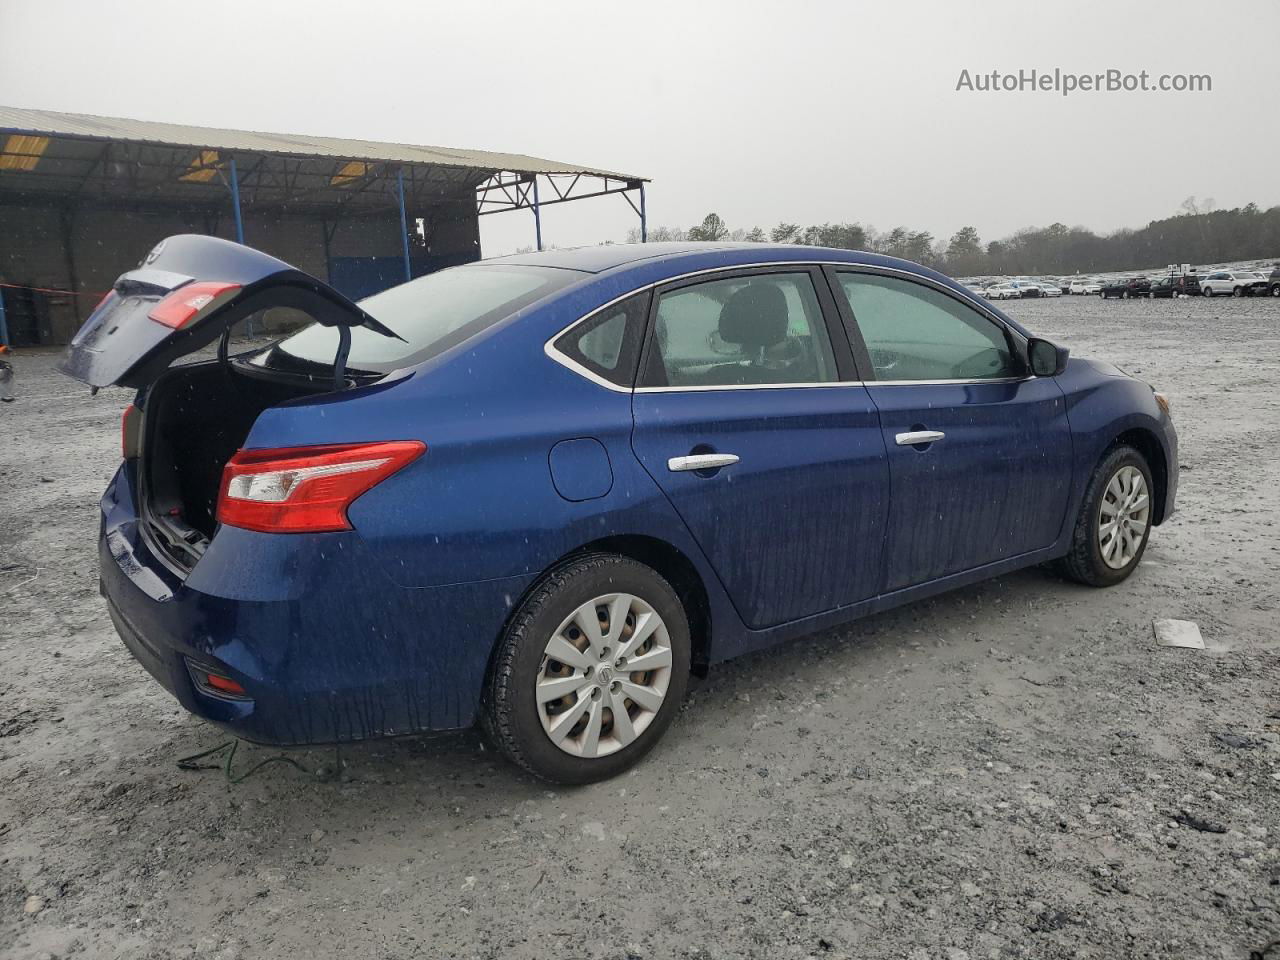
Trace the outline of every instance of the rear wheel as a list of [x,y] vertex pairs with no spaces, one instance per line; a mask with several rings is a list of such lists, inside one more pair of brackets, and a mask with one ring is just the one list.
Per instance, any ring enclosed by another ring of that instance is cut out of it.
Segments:
[[566,784],[582,784],[613,777],[639,761],[655,744],[678,711],[688,680],[691,648],[687,616],[673,588],[653,569],[621,556],[599,553],[574,560],[552,572],[520,606],[500,643],[490,673],[481,720],[490,739],[508,758],[543,779]]
[[1274,297],[1280,298],[1280,284],[1276,284],[1270,288],[1270,295]]
[[1238,286],[1234,288],[1233,287],[1232,296],[1238,298],[1243,297],[1244,293],[1244,289]]
[[1139,563],[1147,545],[1154,513],[1153,485],[1149,466],[1140,452],[1127,445],[1118,445],[1109,451],[1097,468],[1087,489],[1073,533],[1071,551],[1059,563],[1059,571],[1069,578],[1088,585],[1101,587],[1114,585],[1127,578]]
[[1202,295],[1207,298],[1213,297],[1214,293],[1212,288],[1206,285],[1202,289]]

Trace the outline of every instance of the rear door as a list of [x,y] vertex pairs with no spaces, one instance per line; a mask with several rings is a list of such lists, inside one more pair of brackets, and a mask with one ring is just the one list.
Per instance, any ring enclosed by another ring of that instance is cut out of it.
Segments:
[[746,625],[757,630],[874,596],[878,585],[887,501],[885,449],[874,404],[859,379],[829,291],[818,268],[795,266],[722,272],[660,287],[652,302],[647,344],[633,403],[633,447],[641,463],[664,492],[699,543]]
[[233,323],[267,307],[296,307],[326,326],[365,326],[390,337],[396,335],[328,285],[260,251],[213,237],[194,235],[169,236],[152,249],[138,269],[123,274],[74,337],[59,370],[96,388],[114,384],[140,388],[153,380],[177,358],[209,344]]
[[865,351],[869,392],[879,412],[890,468],[890,502],[886,534],[884,592],[891,592],[1047,547],[1056,540],[1064,524],[1072,467],[1072,442],[1062,391],[1054,379],[1028,376],[1017,333],[944,288],[905,277],[872,271],[832,268],[833,290],[842,300],[857,354]]

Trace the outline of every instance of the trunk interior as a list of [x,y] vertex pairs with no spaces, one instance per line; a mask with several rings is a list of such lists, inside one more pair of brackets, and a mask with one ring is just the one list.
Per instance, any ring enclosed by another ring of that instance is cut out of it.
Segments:
[[332,390],[332,384],[301,383],[291,379],[270,379],[238,372],[234,365],[212,361],[174,368],[154,383],[146,396],[140,468],[139,505],[147,531],[169,560],[186,572],[197,562],[215,529],[217,504],[223,467],[242,444],[261,411],[296,397]]

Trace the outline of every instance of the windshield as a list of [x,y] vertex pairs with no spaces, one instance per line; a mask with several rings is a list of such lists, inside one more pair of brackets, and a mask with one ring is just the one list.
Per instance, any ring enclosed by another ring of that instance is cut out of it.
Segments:
[[[397,286],[358,302],[361,308],[404,339],[389,338],[362,327],[353,328],[348,365],[354,369],[387,370],[421,362],[460,343],[524,307],[582,278],[578,271],[532,266],[475,264],[443,270]],[[278,343],[257,362],[268,364],[276,350],[290,357],[332,365],[338,345],[337,329],[314,323]]]

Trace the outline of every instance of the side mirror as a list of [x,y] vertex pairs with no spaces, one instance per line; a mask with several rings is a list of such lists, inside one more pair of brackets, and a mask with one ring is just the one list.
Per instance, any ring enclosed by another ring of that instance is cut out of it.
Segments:
[[1065,370],[1069,356],[1069,349],[1040,338],[1032,338],[1028,341],[1027,350],[1029,365],[1033,374],[1040,377],[1051,377],[1059,375]]

